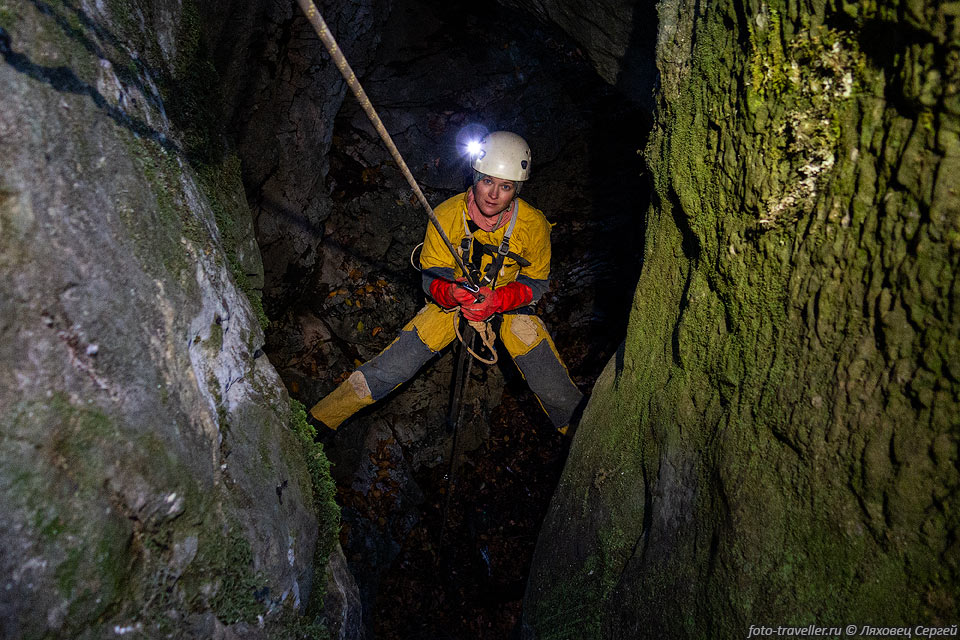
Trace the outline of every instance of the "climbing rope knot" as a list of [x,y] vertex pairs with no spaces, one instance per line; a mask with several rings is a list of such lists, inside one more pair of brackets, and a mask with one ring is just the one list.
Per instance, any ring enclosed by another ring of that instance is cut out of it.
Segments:
[[460,310],[458,307],[454,321],[454,325],[457,337],[470,354],[473,357],[480,362],[489,365],[497,364],[498,356],[495,346],[495,333],[488,321],[481,322],[475,321],[468,321],[469,325],[476,331],[482,342],[487,349],[491,354],[490,359],[484,358],[476,353],[465,341],[460,331]]

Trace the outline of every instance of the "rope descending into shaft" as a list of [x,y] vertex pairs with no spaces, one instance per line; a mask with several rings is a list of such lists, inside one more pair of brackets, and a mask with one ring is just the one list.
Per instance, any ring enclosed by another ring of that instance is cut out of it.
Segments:
[[[483,297],[477,293],[479,286],[442,227],[440,222],[383,124],[371,102],[312,0],[296,0],[319,36],[344,79],[400,169],[456,263],[479,302]],[[440,548],[442,549],[451,494],[455,485],[457,450],[457,434],[463,418],[463,394],[469,380],[471,360],[465,362],[466,351],[478,360],[491,364],[495,363],[497,355],[493,345],[493,332],[487,323],[470,323],[465,332],[469,337],[465,340],[459,333],[459,312],[454,319],[458,335],[463,345],[457,368],[457,383],[448,416],[448,425],[454,433],[447,490],[440,536]],[[490,362],[479,357],[471,347],[474,333],[478,334],[494,356]]]
[[383,124],[365,91],[359,82],[355,74],[312,0],[298,0],[299,5],[314,28],[346,82],[389,151],[426,212],[430,220],[449,249],[456,263],[472,285],[477,284],[472,282],[471,276],[462,259],[454,248],[433,210]]

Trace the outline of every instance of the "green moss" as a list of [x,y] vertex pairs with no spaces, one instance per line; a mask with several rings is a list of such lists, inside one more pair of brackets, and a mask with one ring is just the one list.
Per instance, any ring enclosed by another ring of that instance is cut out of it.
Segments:
[[271,625],[267,629],[267,637],[271,640],[332,640],[332,636],[328,628],[316,618],[301,616],[290,609],[284,609],[277,618],[271,621]]
[[105,485],[107,459],[119,453],[128,441],[108,415],[94,407],[76,405],[62,394],[41,401],[24,402],[9,408],[0,419],[0,432],[7,434],[45,434],[41,442],[27,454],[11,440],[0,438],[0,463],[13,481],[1,488],[6,519],[27,524],[24,538],[36,540],[36,553],[48,562],[53,584],[38,583],[38,589],[47,586],[56,590],[71,613],[66,624],[69,630],[82,629],[121,601],[131,559],[130,549],[131,523],[115,508],[110,491]]
[[315,578],[308,611],[315,615],[322,611],[322,585],[326,583],[325,573],[329,557],[338,540],[340,519],[340,510],[335,500],[336,486],[329,472],[330,464],[324,452],[322,444],[316,442],[316,430],[308,423],[304,405],[295,399],[290,399],[291,421],[290,425],[300,445],[311,480],[314,506],[319,524],[318,540],[314,555],[314,564]]
[[7,30],[12,30],[18,19],[18,15],[14,12],[7,1],[5,0],[0,1],[0,26]]
[[[132,206],[128,199],[117,200],[115,210],[126,226],[138,260],[149,270],[161,275],[163,270],[177,282],[185,282],[193,267],[193,260],[180,238],[186,238],[201,248],[210,244],[209,234],[201,222],[190,209],[181,185],[183,170],[176,155],[150,140],[126,132],[123,139],[137,170],[143,178],[148,190],[145,194],[149,204],[143,207]],[[145,220],[144,213],[156,213],[156,218]]]
[[245,248],[249,253],[256,245],[246,234],[252,231],[249,224],[252,217],[245,196],[241,177],[239,156],[232,152],[220,161],[198,165],[198,175],[203,189],[213,210],[231,272],[238,287],[248,298],[261,328],[266,329],[270,324],[263,307],[261,291],[252,285],[251,275],[260,277],[258,272],[248,274],[248,270],[260,271],[259,255],[247,260],[241,260],[241,254]]
[[[603,625],[605,602],[610,598],[642,532],[645,504],[640,491],[632,484],[641,474],[643,447],[637,438],[635,417],[623,419],[637,408],[623,395],[613,397],[607,393],[618,383],[612,362],[600,376],[571,452],[581,463],[576,470],[567,468],[553,501],[562,500],[581,522],[574,531],[557,531],[570,521],[545,523],[542,534],[549,540],[547,555],[551,558],[565,557],[565,562],[549,565],[537,583],[539,592],[526,616],[539,638],[555,640],[570,638],[598,640],[605,637]],[[577,539],[575,543],[552,537],[558,535]],[[582,557],[578,554],[585,548],[591,551]]]
[[[169,637],[181,629],[181,623],[171,613],[183,614],[212,612],[222,624],[244,623],[258,624],[258,616],[266,614],[266,605],[257,600],[257,594],[266,593],[266,580],[254,571],[250,544],[239,531],[238,525],[226,526],[217,518],[206,517],[203,521],[173,527],[153,528],[142,532],[139,539],[141,547],[140,578],[122,616],[140,622],[151,637]],[[170,554],[174,544],[190,538],[196,541],[198,551],[181,576],[171,573],[169,564]],[[213,507],[208,496],[196,496],[196,510],[208,513],[205,507]]]
[[252,552],[249,542],[234,529],[230,529],[225,540],[208,540],[207,551],[213,550],[213,557],[201,557],[200,562],[207,560],[209,569],[219,572],[220,582],[215,595],[210,603],[212,610],[222,622],[229,624],[240,622],[254,622],[263,611],[263,606],[257,602],[255,594],[265,586],[263,578],[254,573]]
[[576,575],[555,583],[546,594],[538,597],[534,609],[527,614],[535,623],[538,638],[545,640],[593,640],[602,638],[602,604],[604,593],[598,592],[596,580],[592,579],[591,573],[596,569],[596,559],[592,556]]
[[223,344],[223,339],[224,331],[221,323],[216,323],[216,322],[210,325],[210,329],[209,338],[204,343],[205,347],[215,353],[221,351]]
[[247,297],[251,304],[256,319],[261,329],[266,330],[269,326],[271,322],[265,311],[262,299],[262,294],[261,290],[254,288],[242,265],[233,258],[230,263],[232,273],[235,281],[238,287]]
[[[147,53],[146,49],[148,41],[131,9],[140,9],[136,0],[106,0],[106,6],[110,16],[112,25],[118,36],[142,56]],[[155,50],[159,50],[159,45],[153,41],[150,46]],[[134,67],[135,77],[138,70]],[[159,57],[155,57],[154,62],[158,61]]]
[[60,563],[55,571],[55,575],[61,596],[69,599],[77,585],[77,576],[84,553],[82,549],[72,548],[67,550],[67,556],[65,560]]
[[[856,27],[816,1],[813,7],[774,1],[714,5],[675,40],[692,43],[689,67],[662,66],[664,87],[680,86],[664,98],[647,154],[657,191],[648,218],[647,250],[616,384],[599,379],[551,509],[563,526],[544,530],[540,548],[574,568],[532,575],[528,600],[538,637],[627,637],[645,628],[663,637],[734,637],[762,617],[793,625],[858,617],[884,624],[956,616],[956,600],[943,594],[943,584],[956,584],[958,562],[944,562],[956,538],[956,466],[928,454],[936,429],[956,443],[957,352],[955,196],[937,176],[955,174],[954,114],[928,105],[938,89],[925,73],[937,67],[921,29],[915,43],[890,42],[889,63]],[[653,497],[652,509],[605,521],[609,505],[631,500],[595,476],[620,455],[632,459],[626,471],[642,477]],[[616,549],[632,540],[638,544],[614,591],[606,591],[603,566],[616,566]],[[882,7],[870,33],[895,33],[904,17],[902,4]],[[692,505],[677,504],[682,492],[663,478],[676,469],[690,469],[680,484],[697,493]],[[563,538],[576,537],[580,549],[568,555]],[[935,16],[930,4],[913,4],[918,15]],[[578,614],[584,601],[603,622]],[[651,517],[653,528],[636,534],[641,518]],[[620,437],[619,428],[635,430],[634,438]],[[586,577],[581,552],[595,573]],[[908,57],[897,46],[918,48]],[[748,52],[734,43],[750,40]]]
[[[765,2],[760,5],[760,11],[747,23],[749,35],[750,51],[750,83],[748,87],[748,106],[753,105],[751,112],[755,113],[759,105],[777,98],[782,92],[787,81],[787,70],[784,64],[784,55],[780,12]],[[751,94],[756,97],[751,102]]]

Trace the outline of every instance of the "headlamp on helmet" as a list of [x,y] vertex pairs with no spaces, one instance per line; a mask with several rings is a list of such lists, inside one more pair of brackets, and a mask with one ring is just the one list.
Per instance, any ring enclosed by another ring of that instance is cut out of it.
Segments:
[[496,131],[488,134],[479,141],[472,165],[473,169],[477,172],[497,178],[519,182],[527,180],[529,176],[531,167],[531,155],[530,148],[522,137],[511,132],[503,131]]

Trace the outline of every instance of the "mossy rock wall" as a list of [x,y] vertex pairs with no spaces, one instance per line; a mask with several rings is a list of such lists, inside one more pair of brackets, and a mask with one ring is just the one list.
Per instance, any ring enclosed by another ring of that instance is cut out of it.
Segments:
[[325,461],[261,349],[263,341],[255,284],[261,269],[236,159],[219,143],[206,97],[216,83],[201,55],[197,6],[187,2],[89,2],[0,0],[0,347],[0,636],[6,639],[136,637],[291,637],[311,597],[323,594],[313,580],[334,543],[337,516]]
[[723,1],[708,3],[669,0],[659,3],[658,64],[661,76],[657,123],[646,151],[656,197],[649,211],[643,270],[623,348],[598,381],[542,532],[524,604],[527,638],[746,638],[750,625],[905,626],[954,625],[960,616],[960,531],[958,449],[960,430],[960,97],[960,2]]

